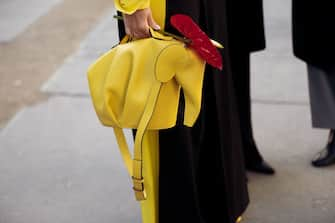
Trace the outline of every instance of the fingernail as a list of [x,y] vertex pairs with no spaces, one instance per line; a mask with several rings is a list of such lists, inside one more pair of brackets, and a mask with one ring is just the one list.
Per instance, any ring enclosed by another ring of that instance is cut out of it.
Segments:
[[160,26],[156,24],[154,28],[156,30],[160,30],[162,28]]

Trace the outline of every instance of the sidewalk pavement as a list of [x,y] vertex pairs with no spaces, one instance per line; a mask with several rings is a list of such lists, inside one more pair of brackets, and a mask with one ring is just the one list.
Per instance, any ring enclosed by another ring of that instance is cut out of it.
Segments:
[[[114,12],[112,8],[81,43],[79,49],[66,59],[51,78],[41,86],[41,91],[50,95],[48,100],[21,110],[0,132],[0,223],[42,222],[47,223],[105,223],[141,222],[138,204],[134,200],[129,179],[116,145],[112,130],[101,126],[96,117],[89,97],[86,76],[87,65],[117,42],[116,23],[112,18]],[[325,145],[328,131],[311,129],[311,125],[305,65],[293,57],[290,36],[290,0],[265,0],[267,50],[252,55],[252,82],[253,116],[255,136],[262,154],[277,169],[277,174],[272,177],[249,174],[249,184],[251,203],[245,217],[245,223],[296,223],[335,222],[335,168],[317,169],[311,167],[309,163],[314,154]],[[128,141],[131,138],[128,131]]]

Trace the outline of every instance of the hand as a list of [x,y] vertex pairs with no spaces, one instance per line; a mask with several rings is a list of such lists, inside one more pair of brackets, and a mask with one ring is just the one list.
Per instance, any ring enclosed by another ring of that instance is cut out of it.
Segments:
[[152,16],[151,10],[150,8],[145,9],[138,10],[133,13],[134,14],[127,15],[129,14],[123,14],[125,27],[126,34],[135,39],[140,39],[150,37],[149,28],[150,27],[156,30],[160,30],[160,27],[154,20]]

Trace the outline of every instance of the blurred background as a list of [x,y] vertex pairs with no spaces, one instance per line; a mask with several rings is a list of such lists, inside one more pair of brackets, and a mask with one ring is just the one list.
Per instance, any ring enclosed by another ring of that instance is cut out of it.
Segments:
[[[89,97],[86,75],[88,65],[117,42],[117,30],[116,21],[112,17],[115,11],[111,0],[0,0],[0,223],[68,223],[141,222],[139,207],[133,197],[130,182],[118,151],[112,130],[101,126],[97,119]],[[244,223],[296,223],[335,222],[335,168],[317,169],[310,166],[310,161],[315,153],[321,149],[326,141],[328,132],[323,130],[312,129],[308,96],[306,65],[293,56],[291,38],[291,0],[264,0],[267,50],[252,54],[252,75],[253,122],[256,140],[262,153],[277,171],[275,176],[266,176],[249,174],[249,186],[251,201]]]

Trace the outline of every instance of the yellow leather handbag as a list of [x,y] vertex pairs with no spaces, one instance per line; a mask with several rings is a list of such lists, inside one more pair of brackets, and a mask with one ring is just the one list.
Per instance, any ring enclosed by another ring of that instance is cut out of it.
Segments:
[[[154,30],[150,30],[152,38],[130,41],[126,36],[120,44],[110,50],[95,61],[88,69],[88,77],[90,92],[94,107],[98,117],[103,125],[113,127],[116,138],[123,158],[133,182],[133,187],[136,199],[140,201],[147,199],[143,174],[143,144],[145,133],[149,130],[159,130],[173,127],[176,123],[180,92],[184,94],[185,102],[184,124],[191,127],[196,120],[200,111],[205,62],[192,50],[186,47],[184,43],[169,36],[162,35]],[[137,129],[134,146],[134,153],[132,159],[122,128]]]

